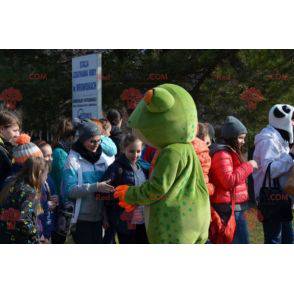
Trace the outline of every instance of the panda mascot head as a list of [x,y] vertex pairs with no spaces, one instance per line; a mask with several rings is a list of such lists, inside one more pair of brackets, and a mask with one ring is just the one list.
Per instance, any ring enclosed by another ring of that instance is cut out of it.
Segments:
[[279,131],[283,138],[291,144],[293,143],[293,139],[294,139],[292,120],[294,120],[294,107],[290,105],[284,104],[276,104],[270,109],[269,114],[269,124],[273,127]]

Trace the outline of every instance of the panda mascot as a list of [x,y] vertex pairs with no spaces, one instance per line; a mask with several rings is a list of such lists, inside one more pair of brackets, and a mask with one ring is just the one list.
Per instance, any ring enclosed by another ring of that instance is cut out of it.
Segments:
[[[269,110],[269,122],[268,126],[262,129],[260,133],[256,135],[254,143],[255,147],[253,158],[257,163],[259,167],[253,174],[255,197],[258,204],[260,195],[260,191],[262,187],[268,187],[268,182],[264,183],[266,172],[270,163],[270,175],[271,179],[278,179],[282,189],[284,187],[294,165],[293,129],[294,125],[294,106],[283,104],[276,104]],[[287,222],[281,222],[273,220],[268,221],[264,220],[263,224],[265,243],[293,243],[293,238],[292,223],[290,220]]]

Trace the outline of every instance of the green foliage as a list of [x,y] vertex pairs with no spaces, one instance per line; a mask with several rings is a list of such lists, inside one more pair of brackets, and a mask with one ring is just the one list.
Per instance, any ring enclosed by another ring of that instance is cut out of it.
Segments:
[[[234,115],[241,119],[249,129],[249,141],[252,142],[255,133],[267,124],[268,109],[275,103],[294,103],[293,71],[294,59],[294,50],[163,50],[159,49],[139,50],[90,50],[79,49],[75,50],[0,50],[0,92],[7,88],[13,87],[20,90],[24,98],[19,105],[24,114],[24,124],[26,129],[49,131],[61,115],[71,115],[71,57],[98,52],[102,52],[103,71],[102,82],[103,110],[113,107],[122,109],[127,106],[121,99],[121,95],[125,89],[132,88],[138,89],[143,93],[151,87],[167,82],[175,83],[184,87],[192,94],[198,109],[200,121],[209,121],[214,125],[222,123],[226,115]],[[243,91],[251,87],[258,89],[263,95],[265,100],[257,104],[256,109],[248,109],[246,101],[241,100],[240,96]],[[31,74],[45,74],[47,78],[31,80]]]

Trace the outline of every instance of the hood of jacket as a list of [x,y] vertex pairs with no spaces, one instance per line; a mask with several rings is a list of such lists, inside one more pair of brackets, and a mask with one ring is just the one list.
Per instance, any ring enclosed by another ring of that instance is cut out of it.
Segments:
[[261,132],[255,136],[254,145],[256,145],[259,143],[264,140],[271,140],[280,142],[280,143],[286,147],[289,146],[288,142],[284,140],[278,130],[277,130],[273,127],[269,125],[268,126],[261,130]]

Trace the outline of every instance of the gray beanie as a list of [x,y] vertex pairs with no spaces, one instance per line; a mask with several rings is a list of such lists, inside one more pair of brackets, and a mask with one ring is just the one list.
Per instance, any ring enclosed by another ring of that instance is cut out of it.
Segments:
[[227,116],[225,121],[221,129],[221,135],[223,139],[230,139],[235,138],[242,134],[247,134],[247,130],[245,126],[241,123],[242,122],[233,116]]
[[78,140],[82,143],[94,136],[100,136],[101,134],[101,133],[98,126],[93,122],[89,121],[84,121],[78,124]]

